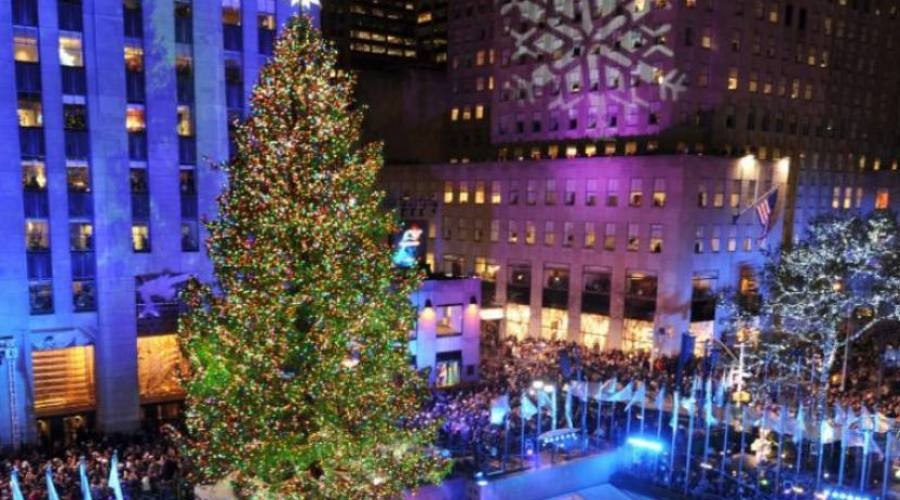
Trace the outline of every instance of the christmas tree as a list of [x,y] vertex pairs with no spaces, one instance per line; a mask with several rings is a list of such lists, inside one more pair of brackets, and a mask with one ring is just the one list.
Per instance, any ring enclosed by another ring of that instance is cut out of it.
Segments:
[[304,18],[294,19],[285,27],[272,61],[263,69],[252,97],[252,115],[235,129],[236,155],[224,167],[229,182],[219,199],[219,218],[208,223],[207,249],[218,281],[213,287],[191,282],[184,294],[189,311],[180,321],[179,335],[191,372],[186,376],[188,443],[185,450],[196,463],[200,482],[231,477],[240,494],[268,498],[385,498],[424,482],[439,482],[448,465],[432,451],[434,428],[413,428],[408,422],[419,410],[427,387],[408,364],[407,339],[414,318],[409,295],[421,278],[414,272],[392,270],[387,240],[398,221],[382,208],[384,195],[374,187],[381,164],[380,145],[358,146],[362,114],[351,105],[353,77],[335,69],[336,54]]

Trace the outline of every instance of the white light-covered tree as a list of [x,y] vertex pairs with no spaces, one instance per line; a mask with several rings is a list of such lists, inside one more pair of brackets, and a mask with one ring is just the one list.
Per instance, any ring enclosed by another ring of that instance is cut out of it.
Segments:
[[773,253],[763,272],[763,294],[759,322],[763,337],[756,358],[758,363],[764,363],[770,384],[778,383],[792,385],[810,381],[815,388],[817,406],[822,410],[825,406],[829,379],[843,355],[845,344],[854,342],[886,322],[900,320],[900,228],[893,213],[876,212],[865,216],[853,215],[825,216],[812,222],[803,240]]

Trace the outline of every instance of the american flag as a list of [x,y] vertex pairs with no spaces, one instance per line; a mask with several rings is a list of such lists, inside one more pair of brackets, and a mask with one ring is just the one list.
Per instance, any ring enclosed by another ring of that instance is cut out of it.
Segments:
[[761,238],[766,237],[770,229],[774,211],[777,200],[777,187],[771,191],[771,193],[762,197],[761,199],[757,201],[756,208],[757,213],[762,230]]

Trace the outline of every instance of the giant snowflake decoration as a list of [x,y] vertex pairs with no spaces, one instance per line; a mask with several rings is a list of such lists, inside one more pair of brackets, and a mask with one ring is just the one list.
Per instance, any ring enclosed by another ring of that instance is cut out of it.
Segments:
[[[673,27],[667,23],[650,23],[651,2],[654,9],[672,9],[668,2],[652,2],[648,0],[510,0],[501,6],[500,14],[514,45],[511,60],[524,58],[538,61],[526,73],[512,74],[511,84],[532,103],[536,97],[534,89],[554,81],[564,83],[567,92],[558,92],[548,104],[549,109],[570,109],[586,100],[592,105],[599,105],[604,98],[624,104],[650,108],[650,100],[638,94],[640,83],[658,86],[659,101],[676,101],[685,90],[686,75],[676,69],[664,71],[658,61],[672,60],[674,53],[663,41]],[[603,92],[587,92],[590,83],[606,86]]]

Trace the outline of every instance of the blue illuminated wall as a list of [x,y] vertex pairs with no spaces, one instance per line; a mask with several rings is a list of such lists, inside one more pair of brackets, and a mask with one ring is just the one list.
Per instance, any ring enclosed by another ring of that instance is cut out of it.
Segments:
[[[33,360],[35,351],[93,345],[93,406],[76,411],[93,413],[99,429],[110,432],[135,430],[141,417],[138,390],[135,276],[162,272],[187,273],[209,280],[212,272],[201,245],[200,251],[184,251],[180,228],[185,215],[179,171],[190,167],[196,180],[196,219],[215,216],[215,201],[224,177],[213,165],[227,159],[229,131],[225,75],[226,59],[240,67],[241,108],[233,111],[244,114],[257,73],[268,57],[259,45],[260,15],[270,12],[276,26],[282,26],[300,7],[287,0],[228,2],[217,0],[145,0],[141,3],[140,37],[126,37],[123,0],[83,0],[80,14],[68,16],[68,4],[54,0],[17,1],[15,17],[11,2],[0,2],[0,86],[0,235],[0,344],[7,355],[0,365],[0,447],[36,439]],[[46,181],[40,198],[45,199],[53,305],[41,314],[34,314],[29,299],[29,268],[26,253],[23,164],[30,157],[44,165]],[[79,221],[93,225],[90,260],[96,307],[80,312],[73,297],[73,276],[81,276],[84,258],[76,265],[70,237],[73,196],[66,169],[76,164],[88,167],[93,214]],[[23,37],[36,40],[40,91],[32,100],[40,101],[42,151],[29,151],[21,138],[17,114],[23,83],[6,75],[17,75],[22,57],[14,40]],[[127,45],[143,49],[146,155],[137,161],[129,151],[129,135],[126,129],[126,65],[123,55]],[[182,55],[192,60],[191,106],[195,152],[188,166],[179,152],[176,65]],[[132,247],[133,197],[129,170],[133,168],[146,168],[149,199],[150,252],[134,252]],[[60,56],[60,36],[80,38],[85,87],[74,95],[66,95]],[[85,105],[88,140],[86,156],[75,163],[67,146],[64,104]],[[225,51],[223,40],[223,5],[236,5],[240,16],[241,50]],[[176,33],[176,10],[178,6],[189,8],[191,43],[180,43]],[[37,16],[22,16],[21,4],[33,8]]]

